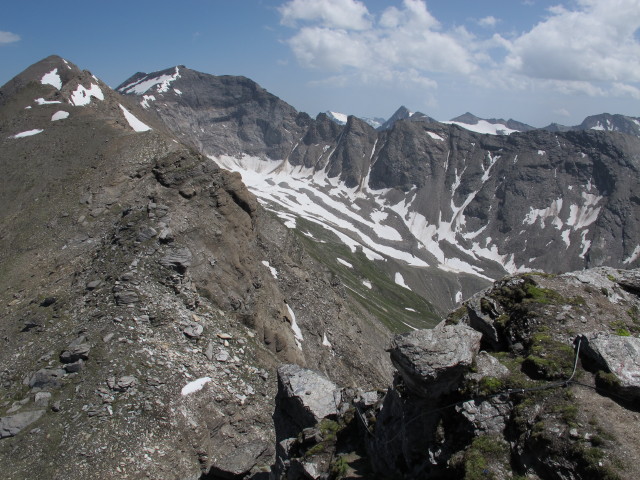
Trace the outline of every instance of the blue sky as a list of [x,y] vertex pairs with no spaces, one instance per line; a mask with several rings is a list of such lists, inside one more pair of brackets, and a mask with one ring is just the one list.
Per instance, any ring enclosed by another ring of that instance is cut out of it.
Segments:
[[539,127],[555,121],[568,125],[580,123],[585,116],[605,112],[640,116],[640,0],[184,0],[179,2],[138,0],[101,2],[69,0],[57,4],[42,0],[10,1],[4,3],[0,20],[0,85],[31,64],[55,52],[114,87],[137,71],[152,72],[180,64],[210,74],[246,75],[298,109],[314,116],[321,111],[330,110],[361,116],[390,116],[401,104],[444,121],[468,111],[482,117],[510,117]]

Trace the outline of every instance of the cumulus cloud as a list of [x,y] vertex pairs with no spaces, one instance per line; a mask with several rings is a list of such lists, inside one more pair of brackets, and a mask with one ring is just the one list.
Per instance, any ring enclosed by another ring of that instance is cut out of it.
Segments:
[[294,27],[302,21],[320,22],[323,27],[353,30],[364,30],[370,28],[369,13],[366,7],[362,2],[355,0],[292,0],[278,8],[281,15],[281,23]]
[[551,7],[548,19],[534,26],[531,30],[512,41],[510,50],[505,60],[506,67],[513,72],[530,77],[563,81],[598,82],[640,82],[640,43],[635,36],[635,32],[640,28],[640,0],[578,0],[576,9],[570,10],[562,6]]
[[10,32],[3,31],[0,31],[0,45],[2,45],[16,42],[20,40],[22,38],[18,35]]
[[333,81],[355,73],[362,80],[384,82],[395,81],[399,78],[424,87],[435,87],[435,82],[429,74],[435,72],[469,74],[477,69],[476,61],[470,49],[464,46],[459,35],[467,32],[445,32],[437,20],[428,10],[423,0],[404,0],[401,7],[388,7],[376,18],[371,14],[363,3],[355,0],[291,0],[279,8],[283,24],[296,27],[298,31],[287,41],[300,65],[340,73],[333,77]]
[[481,26],[489,28],[493,28],[494,27],[498,24],[499,20],[496,18],[492,16],[488,16],[482,18],[478,20],[478,24]]
[[[326,72],[329,78],[318,81],[346,85],[353,81],[369,84],[378,83],[402,83],[431,89],[436,86],[435,78],[461,78],[474,84],[492,88],[551,90],[569,95],[578,93],[593,96],[640,96],[640,0],[573,0],[571,8],[561,5],[549,8],[544,19],[522,34],[491,33],[485,36],[472,34],[463,27],[446,28],[429,12],[425,0],[404,0],[373,15],[362,0],[288,0],[279,9],[282,24],[296,29],[287,43],[301,66]],[[489,29],[503,23],[493,16],[487,16],[474,22]]]

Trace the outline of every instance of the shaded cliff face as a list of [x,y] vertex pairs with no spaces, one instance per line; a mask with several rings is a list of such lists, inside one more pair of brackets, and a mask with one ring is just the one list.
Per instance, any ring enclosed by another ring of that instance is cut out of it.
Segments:
[[[501,136],[479,134],[424,117],[416,118],[403,108],[385,130],[377,131],[353,116],[341,127],[321,113],[314,121],[257,87],[248,88],[246,79],[235,77],[212,77],[184,70],[166,89],[161,80],[173,70],[146,75],[139,85],[154,85],[137,100],[158,114],[167,126],[200,147],[220,165],[239,172],[260,201],[270,209],[323,225],[353,247],[373,251],[370,257],[393,262],[386,268],[390,277],[402,276],[403,283],[445,311],[504,273],[531,270],[559,272],[601,265],[628,267],[637,265],[640,255],[637,186],[640,140],[630,135],[588,129],[561,133],[536,130]],[[250,93],[228,97],[224,105],[214,100],[223,93],[239,90]],[[120,91],[136,94],[136,85],[134,76]],[[224,128],[210,120],[216,118],[225,118]],[[147,101],[149,95],[163,100]],[[182,112],[179,122],[174,111]],[[204,119],[196,125],[192,119]],[[185,91],[199,92],[185,96]]]
[[3,176],[0,192],[0,303],[2,348],[0,352],[0,450],[5,478],[171,477],[196,478],[207,474],[231,477],[259,471],[273,463],[272,399],[275,393],[275,367],[284,361],[313,365],[337,380],[376,384],[391,368],[382,351],[389,334],[361,304],[353,301],[341,281],[306,252],[298,237],[260,207],[237,173],[227,172],[168,132],[162,122],[91,75],[59,57],[51,57],[31,67],[0,89],[0,160]]

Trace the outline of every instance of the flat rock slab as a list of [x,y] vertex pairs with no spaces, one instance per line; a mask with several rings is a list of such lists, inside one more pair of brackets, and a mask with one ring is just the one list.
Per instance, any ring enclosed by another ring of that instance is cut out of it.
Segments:
[[398,335],[393,339],[390,351],[392,362],[409,388],[419,395],[427,397],[436,397],[450,392],[457,387],[458,382],[463,374],[469,369],[480,347],[481,333],[463,324],[453,325],[446,325],[442,323],[433,329],[425,330],[417,330],[406,334]]
[[337,415],[341,397],[341,391],[335,384],[319,373],[293,364],[287,364],[278,368],[278,394],[280,407],[286,410],[286,414],[302,429],[314,425],[324,418],[333,415]]
[[581,348],[587,356],[593,360],[600,366],[612,373],[618,380],[621,391],[636,398],[640,398],[640,339],[636,337],[614,335],[602,332],[580,337],[582,341]]
[[5,438],[14,436],[29,425],[39,419],[45,412],[45,410],[33,410],[35,411],[23,412],[9,416],[0,418],[0,438]]

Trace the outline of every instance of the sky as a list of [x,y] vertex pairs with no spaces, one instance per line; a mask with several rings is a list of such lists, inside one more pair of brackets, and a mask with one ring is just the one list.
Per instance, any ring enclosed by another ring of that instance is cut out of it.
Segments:
[[180,0],[78,1],[6,0],[0,18],[0,86],[46,55],[57,54],[94,74],[114,88],[136,72],[153,72],[180,65],[215,75],[245,75],[296,108],[312,115],[329,110],[358,116],[387,118],[402,105],[440,120],[448,120],[469,111],[482,118],[513,118],[539,128],[553,122],[569,125],[579,124],[586,116],[606,112],[640,117],[640,0]]

